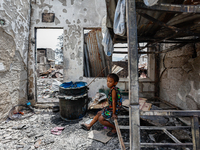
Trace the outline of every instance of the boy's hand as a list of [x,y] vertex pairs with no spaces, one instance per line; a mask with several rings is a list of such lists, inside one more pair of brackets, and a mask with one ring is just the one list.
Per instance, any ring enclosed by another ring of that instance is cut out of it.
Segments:
[[117,119],[117,115],[115,114],[113,114],[112,117],[113,121],[115,119]]

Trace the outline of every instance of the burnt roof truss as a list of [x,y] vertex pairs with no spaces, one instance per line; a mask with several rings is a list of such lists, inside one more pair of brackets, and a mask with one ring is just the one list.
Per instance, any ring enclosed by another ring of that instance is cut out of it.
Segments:
[[156,5],[149,7],[144,4],[145,3],[140,2],[136,2],[136,8],[139,9],[151,10],[156,11],[172,12],[175,13],[185,13],[183,12],[190,13],[200,13],[200,7],[197,5],[189,5],[173,4],[162,4]]

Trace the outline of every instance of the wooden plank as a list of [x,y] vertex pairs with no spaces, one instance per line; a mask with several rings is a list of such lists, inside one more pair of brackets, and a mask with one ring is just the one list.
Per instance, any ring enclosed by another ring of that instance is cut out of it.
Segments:
[[114,119],[115,126],[117,133],[120,145],[121,149],[122,150],[126,150],[123,140],[120,129],[119,128],[118,124],[117,119]]
[[199,127],[199,121],[198,116],[193,116],[192,119],[191,123],[193,124],[191,124],[192,128],[192,134],[193,146],[193,150],[200,150],[200,142]]

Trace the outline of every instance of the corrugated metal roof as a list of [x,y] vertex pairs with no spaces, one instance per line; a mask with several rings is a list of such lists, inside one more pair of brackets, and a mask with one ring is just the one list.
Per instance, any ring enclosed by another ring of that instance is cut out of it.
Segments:
[[[196,5],[200,3],[200,1],[190,0],[159,0],[159,2],[156,8],[160,8],[160,6],[168,6],[170,7],[172,11],[177,9],[175,9],[174,5],[181,5],[186,7],[183,7],[183,11],[187,11],[182,13],[179,12],[170,12],[152,9],[147,9],[151,7],[144,7],[146,6],[143,1],[144,0],[136,0],[137,22],[138,31],[137,29],[138,38],[139,42],[152,42],[158,39],[163,39],[174,34],[174,38],[183,37],[194,35],[196,36],[200,35],[200,14],[196,13],[191,13],[191,12],[196,10],[197,12],[197,7],[199,12],[200,8],[200,5]],[[140,15],[140,13],[146,14],[153,18],[166,24],[166,25],[170,25],[175,27],[178,28],[183,31],[178,34],[174,31],[168,28],[166,28],[148,19],[147,19]],[[107,0],[107,11],[107,15],[112,14],[111,16],[107,16],[109,17],[107,18],[112,20],[109,22],[113,22],[114,18],[113,13],[113,6],[109,6],[113,3],[109,3],[108,1],[113,1],[111,0]],[[122,37],[123,36],[112,35],[115,39],[116,43],[118,43],[123,40],[125,41],[126,40],[126,36]],[[195,8],[191,8],[191,11],[187,6],[191,5],[195,6]],[[190,14],[185,12],[190,11]]]
[[87,46],[88,56],[90,72],[90,76],[93,77],[100,76],[98,77],[103,77],[107,76],[108,72],[108,68],[105,69],[106,66],[107,68],[107,63],[105,54],[103,49],[102,42],[102,36],[101,29],[93,29],[93,30],[89,32],[89,33],[85,35],[85,41]]

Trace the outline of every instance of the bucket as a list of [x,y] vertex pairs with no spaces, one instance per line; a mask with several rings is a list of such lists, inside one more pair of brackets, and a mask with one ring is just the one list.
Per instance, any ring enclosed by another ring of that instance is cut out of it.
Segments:
[[86,82],[80,82],[82,81],[78,82],[74,82],[70,81],[72,82],[66,82],[62,83],[59,87],[59,93],[62,95],[73,96],[82,95],[86,93],[87,93],[88,89],[87,84]]
[[87,94],[76,96],[64,96],[62,95],[58,96],[59,100],[60,110],[60,115],[63,120],[72,120],[81,119],[86,113],[88,105],[88,94],[86,93]]

